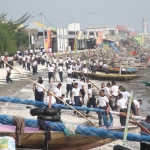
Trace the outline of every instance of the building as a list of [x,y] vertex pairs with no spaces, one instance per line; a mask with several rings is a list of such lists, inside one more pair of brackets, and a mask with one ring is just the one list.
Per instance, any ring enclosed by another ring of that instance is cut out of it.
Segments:
[[143,17],[142,27],[142,31],[146,36],[147,34],[147,24],[144,19]]

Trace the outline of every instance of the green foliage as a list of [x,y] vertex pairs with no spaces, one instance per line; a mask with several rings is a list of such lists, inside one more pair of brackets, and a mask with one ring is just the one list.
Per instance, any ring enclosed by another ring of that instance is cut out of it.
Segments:
[[24,27],[19,26],[21,25],[27,21],[30,17],[30,15],[28,15],[28,13],[25,14],[20,18],[16,21],[12,21],[12,19],[8,21],[6,21],[6,19],[7,13],[3,13],[1,14],[0,15],[0,52],[4,54],[6,52],[10,53],[8,54],[13,54],[21,47],[27,47],[28,43],[28,35],[24,28]]

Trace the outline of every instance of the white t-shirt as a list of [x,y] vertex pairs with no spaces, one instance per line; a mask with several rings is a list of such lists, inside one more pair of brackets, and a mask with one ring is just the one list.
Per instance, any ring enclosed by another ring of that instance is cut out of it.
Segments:
[[10,72],[10,68],[8,66],[6,69],[7,72]]
[[54,89],[54,92],[57,97],[61,97],[61,87],[59,90],[56,86]]
[[88,96],[90,93],[90,97],[92,97],[92,89],[88,89],[87,93],[88,91]]
[[102,66],[103,64],[102,60],[101,62],[100,60],[99,65]]
[[58,67],[59,71],[59,72],[63,72],[63,67],[61,66]]
[[59,63],[63,63],[63,60],[61,59],[59,59]]
[[48,72],[53,72],[54,70],[54,68],[52,67],[48,67]]
[[72,69],[68,69],[67,72],[68,74],[72,74]]
[[122,99],[124,98],[117,100],[117,104],[120,108],[125,109],[123,108],[127,108],[127,99]]
[[119,87],[115,85],[114,84],[111,88],[112,95],[114,96],[118,96],[118,91]]
[[66,84],[72,84],[73,82],[74,81],[70,78],[66,78]]
[[125,91],[126,92],[119,92],[122,94],[123,98],[124,99],[128,100],[130,96],[129,92]]
[[110,96],[111,96],[110,92],[110,88],[106,87],[105,88],[105,95]]
[[140,105],[138,101],[137,100],[133,100],[134,104],[136,107],[136,108],[140,108]]
[[81,71],[83,71],[83,73],[87,73],[88,69],[87,71],[87,68],[85,68]]
[[82,89],[82,86],[84,86],[84,83],[81,81],[79,81],[78,84],[79,89]]
[[74,95],[75,96],[79,96],[80,89],[78,88],[74,88],[73,87],[72,92]]
[[107,97],[105,95],[104,97],[98,96],[98,100],[96,101],[100,102],[98,104],[99,107],[103,107],[107,106],[107,104],[109,101]]
[[36,86],[37,91],[39,92],[43,92],[43,89],[40,87],[41,85],[44,89],[44,84],[40,84],[38,83],[40,86],[37,85]]

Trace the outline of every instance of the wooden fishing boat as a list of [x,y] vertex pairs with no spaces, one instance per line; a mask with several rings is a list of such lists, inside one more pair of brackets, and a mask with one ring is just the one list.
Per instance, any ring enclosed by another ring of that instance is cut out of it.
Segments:
[[[118,74],[107,74],[98,72],[94,73],[89,72],[88,74],[88,78],[89,77],[96,79],[111,80],[124,81],[131,80],[141,77],[141,76],[133,74],[120,75]],[[82,76],[82,72],[80,71],[72,71],[79,76]]]
[[[137,67],[129,67],[126,69],[126,73],[129,74],[135,73],[139,70],[138,69]],[[120,69],[120,67],[114,67],[116,68],[109,67],[108,69],[110,73],[119,73]],[[97,71],[99,71],[99,68],[97,68]],[[103,70],[104,72],[104,67]]]
[[[51,131],[51,140],[48,144],[49,149],[55,149],[55,150],[59,149],[70,150],[74,150],[78,149],[79,150],[84,149],[88,149],[98,147],[116,140],[117,139],[104,138],[100,138],[92,136],[86,136],[78,134],[77,134],[73,136],[67,136],[62,132]],[[22,135],[21,145],[16,145],[17,148],[27,148],[42,149],[44,148],[44,144],[45,138],[44,131],[39,131],[38,128],[25,127],[25,131]],[[9,136],[14,138],[14,139],[16,138],[15,129],[17,127],[13,126],[5,125],[0,125],[0,136]],[[111,128],[118,131],[123,131],[124,129],[124,127],[119,128],[117,127],[115,128]],[[129,130],[132,130],[138,127],[134,126],[133,127],[129,127]]]

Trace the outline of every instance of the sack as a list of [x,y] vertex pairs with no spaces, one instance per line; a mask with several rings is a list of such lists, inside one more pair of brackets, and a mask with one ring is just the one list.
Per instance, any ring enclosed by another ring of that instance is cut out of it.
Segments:
[[94,89],[92,89],[92,98],[96,98],[94,97],[98,96],[97,91]]

